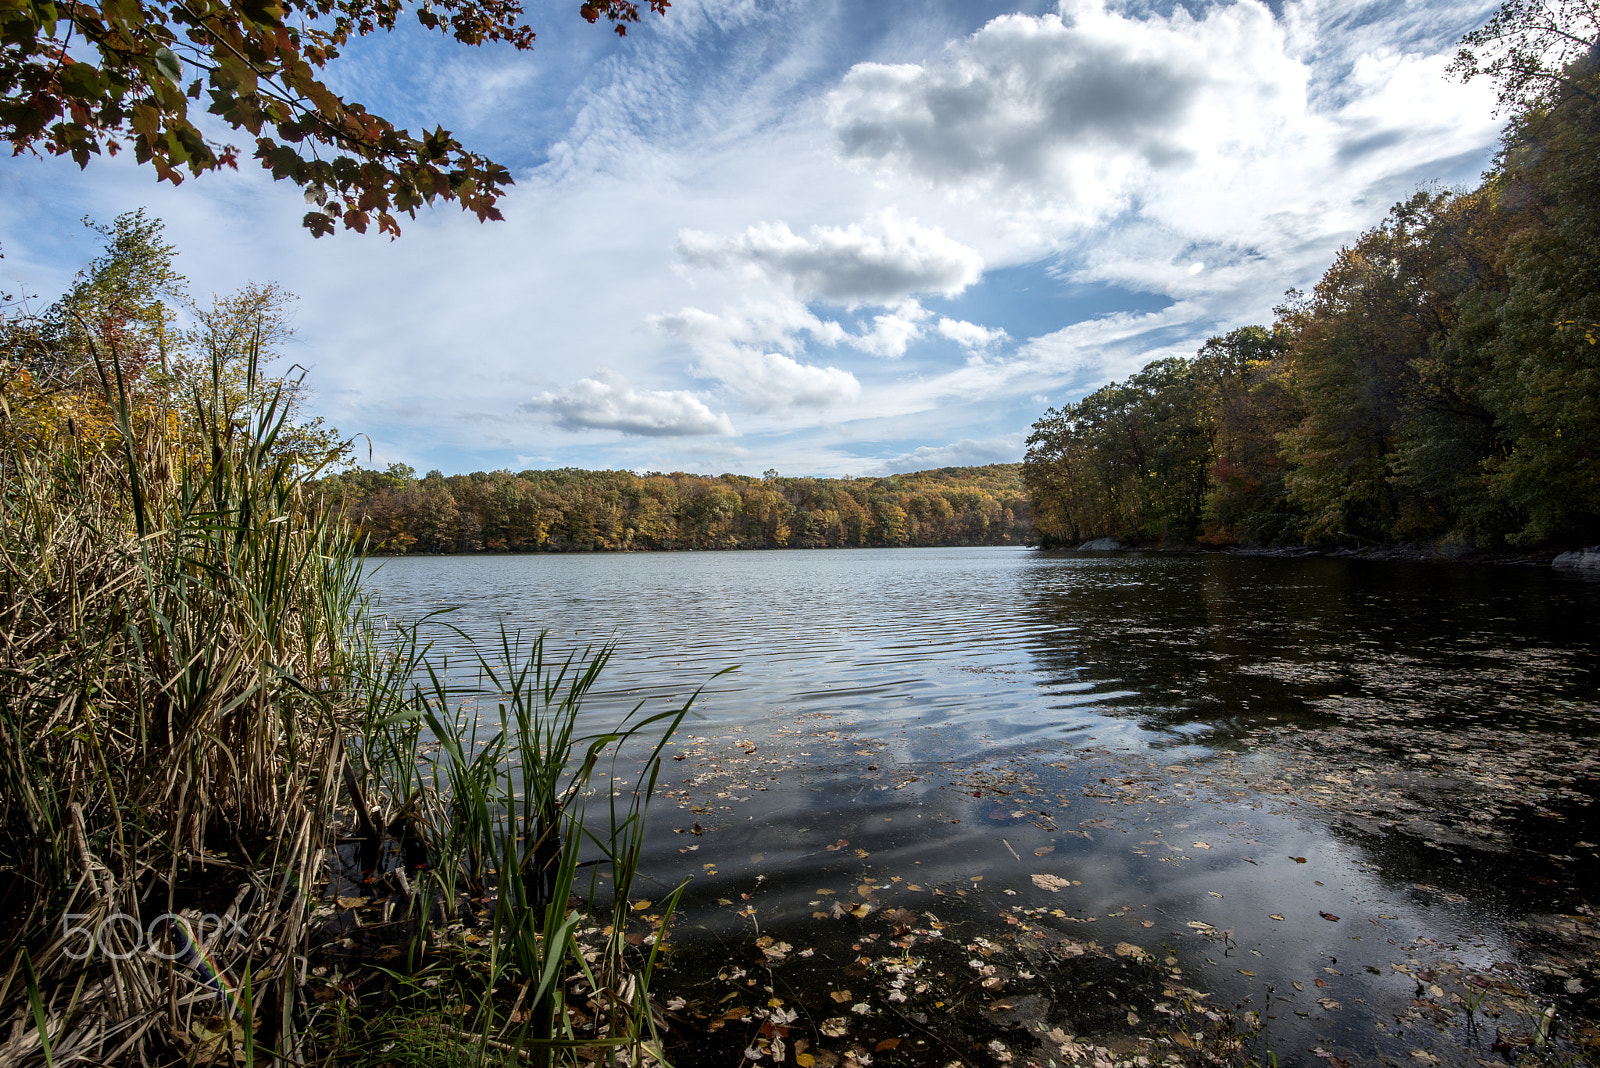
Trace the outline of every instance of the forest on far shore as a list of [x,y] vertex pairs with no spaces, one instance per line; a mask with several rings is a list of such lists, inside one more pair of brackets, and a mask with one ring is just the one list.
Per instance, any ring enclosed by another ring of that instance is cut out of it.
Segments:
[[396,464],[382,471],[358,468],[328,475],[316,484],[324,500],[355,522],[375,554],[423,553],[926,546],[1025,544],[1032,540],[1031,512],[1022,483],[1020,464],[946,468],[877,478],[814,478],[723,474],[718,476],[568,469],[482,472],[447,477],[434,470],[419,479],[410,467]]
[[1211,340],[1191,359],[1164,359],[1043,416],[1035,425],[1024,469],[1040,542],[1066,546],[1104,535],[1135,544],[1285,545],[1438,542],[1492,550],[1572,547],[1600,542],[1600,101],[1599,41],[1567,69],[1538,72],[1548,92],[1501,100],[1517,104],[1494,165],[1474,190],[1422,189],[1339,254],[1310,294],[1290,293],[1271,326],[1247,326]]

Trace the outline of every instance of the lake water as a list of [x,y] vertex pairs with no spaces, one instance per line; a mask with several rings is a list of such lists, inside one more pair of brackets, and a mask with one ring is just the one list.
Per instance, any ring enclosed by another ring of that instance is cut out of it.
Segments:
[[815,1063],[1039,1064],[1135,1055],[1155,1035],[1183,1058],[1224,1031],[1250,1031],[1244,1053],[1290,1063],[1474,1063],[1539,1040],[1570,1048],[1593,1040],[1596,934],[1587,896],[1600,882],[1596,733],[1600,726],[1600,584],[1546,569],[1173,554],[1081,554],[986,548],[420,558],[386,560],[370,580],[388,614],[406,620],[451,605],[450,622],[475,637],[545,629],[559,649],[616,641],[618,652],[590,709],[597,725],[640,703],[662,710],[705,687],[663,770],[646,870],[655,897],[693,875],[670,940],[676,948],[659,984],[686,1063],[735,1063],[747,1051],[793,1063],[802,1042]]

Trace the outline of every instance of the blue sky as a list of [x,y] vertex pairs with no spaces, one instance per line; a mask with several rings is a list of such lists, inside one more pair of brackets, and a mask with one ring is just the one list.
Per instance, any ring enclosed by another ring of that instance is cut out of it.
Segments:
[[314,241],[299,228],[302,195],[249,163],[172,189],[122,156],[89,166],[23,157],[0,160],[0,287],[54,297],[97,248],[78,220],[144,207],[164,218],[196,295],[274,280],[298,296],[285,358],[310,368],[311,409],[361,441],[362,461],[448,471],[561,467],[859,475],[1018,459],[1038,414],[1165,355],[1190,355],[1209,336],[1270,317],[1286,288],[1313,285],[1333,254],[1423,182],[1468,186],[1490,162],[1499,128],[1488,84],[1459,84],[1442,73],[1457,38],[1487,17],[1494,3],[1321,0],[1177,4],[1080,0],[1020,5],[950,0],[681,0],[622,39],[578,19],[575,4],[528,4],[539,39],[533,53],[459,47],[413,28],[363,42],[340,63],[335,88],[412,129],[440,124],[517,175],[500,223],[483,225],[448,207],[405,221],[401,240],[346,234]]

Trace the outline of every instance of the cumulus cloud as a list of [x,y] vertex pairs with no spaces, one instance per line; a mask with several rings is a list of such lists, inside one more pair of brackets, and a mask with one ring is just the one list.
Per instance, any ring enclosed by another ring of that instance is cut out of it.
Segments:
[[714,413],[690,391],[637,390],[614,372],[602,371],[596,377],[581,379],[559,393],[542,392],[523,405],[524,411],[546,418],[566,430],[607,429],[638,436],[665,437],[708,435],[734,435],[736,430],[726,414]]
[[658,332],[685,342],[698,358],[693,370],[702,377],[714,378],[739,395],[748,409],[755,411],[780,410],[792,407],[821,408],[859,398],[860,384],[847,370],[804,364],[786,353],[803,353],[802,332],[828,345],[852,339],[837,322],[820,319],[796,301],[751,302],[721,315],[690,306],[674,313],[655,315],[646,320]]
[[923,329],[920,324],[932,315],[915,300],[909,300],[887,313],[874,316],[871,329],[847,338],[848,343],[859,350],[890,359],[896,359],[904,355],[911,342],[922,335]]
[[857,64],[830,98],[828,114],[845,156],[906,171],[941,184],[1031,186],[1043,195],[1095,210],[1113,207],[1142,174],[1187,165],[1204,156],[1265,146],[1305,101],[1307,70],[1285,53],[1283,33],[1266,6],[1251,0],[1211,7],[1197,20],[1179,4],[1168,17],[1131,18],[1106,10],[1102,0],[1063,2],[1064,15],[1002,15],[966,39],[952,42],[940,59],[921,64]]
[[1003,328],[987,328],[974,323],[946,318],[940,318],[936,329],[940,335],[970,350],[979,350],[991,347],[1009,336]]
[[737,237],[727,238],[692,230],[680,232],[677,251],[683,260],[695,266],[740,271],[790,283],[799,297],[854,307],[863,304],[894,304],[921,292],[955,296],[982,276],[983,258],[974,250],[946,236],[938,227],[925,227],[887,210],[864,224],[812,228],[809,238],[794,234],[785,222],[758,222]]
[[878,463],[875,468],[882,473],[905,473],[942,467],[969,466],[1020,462],[1025,446],[1026,434],[1015,433],[983,440],[965,439],[939,446],[921,446],[911,451]]
[[755,411],[780,410],[791,407],[821,408],[857,400],[862,392],[858,380],[849,372],[832,366],[820,367],[801,363],[783,354],[733,349],[703,356],[695,368],[696,373],[715,378],[742,396],[748,409]]

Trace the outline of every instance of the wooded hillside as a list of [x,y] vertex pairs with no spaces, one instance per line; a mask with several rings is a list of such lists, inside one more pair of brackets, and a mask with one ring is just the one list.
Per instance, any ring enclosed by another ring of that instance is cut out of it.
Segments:
[[481,472],[446,477],[436,470],[419,479],[403,464],[381,471],[357,469],[329,476],[319,484],[325,499],[357,522],[376,553],[578,550],[783,548],[1023,544],[1031,539],[1030,510],[1022,485],[1020,464],[938,469],[879,478],[814,479],[766,476],[669,474],[571,469]]
[[1194,358],[1161,360],[1072,404],[1048,411],[1034,426],[1024,470],[1040,540],[1050,546],[1106,535],[1141,544],[1261,544],[1451,541],[1490,549],[1560,547],[1600,542],[1600,156],[1600,76],[1593,48],[1512,119],[1494,166],[1475,190],[1422,189],[1339,255],[1310,294],[1291,291],[1271,327],[1248,326],[1209,341]]

